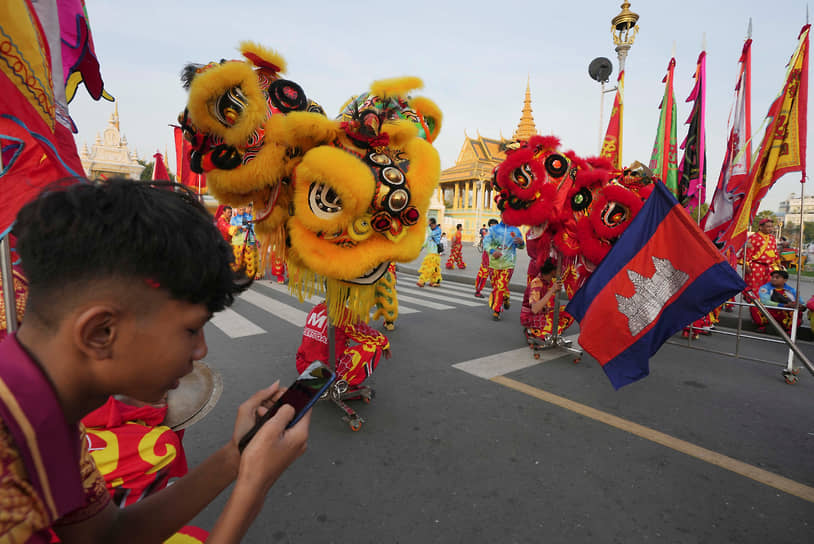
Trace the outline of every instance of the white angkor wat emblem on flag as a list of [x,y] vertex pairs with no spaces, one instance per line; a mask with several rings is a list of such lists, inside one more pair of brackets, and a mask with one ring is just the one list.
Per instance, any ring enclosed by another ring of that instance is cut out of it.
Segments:
[[635,336],[649,325],[658,317],[667,301],[682,288],[689,279],[689,274],[675,268],[669,260],[656,257],[651,257],[656,269],[652,277],[646,277],[628,268],[627,274],[634,286],[635,291],[631,298],[616,294],[619,311],[627,317],[631,335]]

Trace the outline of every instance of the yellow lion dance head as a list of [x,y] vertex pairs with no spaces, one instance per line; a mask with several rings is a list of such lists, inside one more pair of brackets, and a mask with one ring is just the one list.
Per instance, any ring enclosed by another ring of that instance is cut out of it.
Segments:
[[335,323],[345,319],[367,320],[374,295],[374,283],[384,275],[391,261],[404,262],[416,259],[424,242],[426,213],[440,175],[440,159],[432,144],[440,130],[442,117],[439,109],[429,98],[408,96],[409,92],[423,85],[415,76],[376,81],[368,91],[349,100],[335,120],[329,120],[295,83],[277,78],[285,65],[280,56],[246,42],[241,49],[248,62],[232,61],[200,68],[189,80],[189,103],[182,117],[188,137],[198,149],[202,170],[206,170],[211,193],[222,202],[237,204],[255,201],[257,233],[287,257],[291,289],[302,298],[315,292],[327,292],[330,319]]

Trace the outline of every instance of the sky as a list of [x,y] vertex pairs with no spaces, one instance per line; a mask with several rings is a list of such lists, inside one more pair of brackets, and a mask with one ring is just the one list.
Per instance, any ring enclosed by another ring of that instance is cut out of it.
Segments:
[[[186,63],[240,58],[238,42],[249,39],[279,52],[289,66],[284,76],[297,83],[333,117],[350,96],[366,91],[374,80],[408,75],[421,77],[425,88],[413,94],[431,97],[444,112],[441,134],[435,143],[444,169],[454,165],[466,136],[511,137],[520,119],[526,86],[530,85],[534,120],[539,133],[557,135],[565,148],[584,156],[597,155],[612,106],[613,92],[601,96],[600,85],[588,76],[588,65],[596,56],[612,59],[616,79],[618,64],[611,33],[611,19],[621,11],[620,0],[576,0],[557,2],[413,0],[409,3],[313,0],[301,5],[273,0],[229,2],[202,0],[153,1],[85,0],[105,88],[117,98],[121,130],[142,159],[169,148],[170,170],[175,170],[171,128],[187,101],[178,74]],[[639,15],[639,32],[626,60],[623,161],[648,163],[655,138],[667,66],[674,51],[679,144],[685,138],[691,105],[685,101],[693,87],[696,61],[705,42],[707,54],[707,192],[710,199],[721,169],[741,50],[752,18],[752,122],[755,141],[762,139],[761,124],[773,99],[782,89],[786,66],[796,46],[798,33],[806,21],[807,4],[802,0],[748,1],[683,0],[679,2],[633,0],[629,8]],[[108,101],[95,102],[81,89],[69,108],[78,129],[77,146],[90,145],[106,127],[114,108]],[[779,180],[764,199],[760,209],[777,210],[779,202],[800,191],[800,174],[792,173]],[[600,105],[604,99],[604,120],[600,129]]]

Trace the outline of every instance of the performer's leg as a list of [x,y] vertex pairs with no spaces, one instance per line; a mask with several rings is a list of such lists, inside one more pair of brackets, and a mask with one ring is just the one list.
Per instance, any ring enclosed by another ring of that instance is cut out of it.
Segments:
[[504,296],[503,305],[504,309],[510,309],[510,296],[509,283],[514,271],[514,268],[510,268],[504,271],[505,280],[504,289]]
[[438,258],[438,254],[427,253],[425,256],[419,269],[419,279],[417,283],[418,287],[423,287],[426,283],[430,282],[433,272],[433,266],[432,261],[433,257]]
[[490,278],[492,285],[492,290],[489,299],[489,304],[495,318],[499,320],[502,307],[503,299],[501,290],[498,287],[499,283],[498,275],[500,271],[494,269],[490,269]]
[[441,264],[440,255],[434,255],[434,261],[433,272],[431,280],[431,286],[435,287],[439,287],[442,279],[441,272]]

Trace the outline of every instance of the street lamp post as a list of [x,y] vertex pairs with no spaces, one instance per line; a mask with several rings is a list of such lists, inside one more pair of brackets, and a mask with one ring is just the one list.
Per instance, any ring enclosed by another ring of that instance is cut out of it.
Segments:
[[622,11],[612,19],[612,34],[618,59],[620,76],[619,87],[620,100],[619,109],[619,133],[618,152],[620,165],[624,164],[622,158],[623,126],[624,90],[624,80],[625,60],[639,30],[637,23],[640,16],[630,10],[630,2],[623,2],[621,5]]

